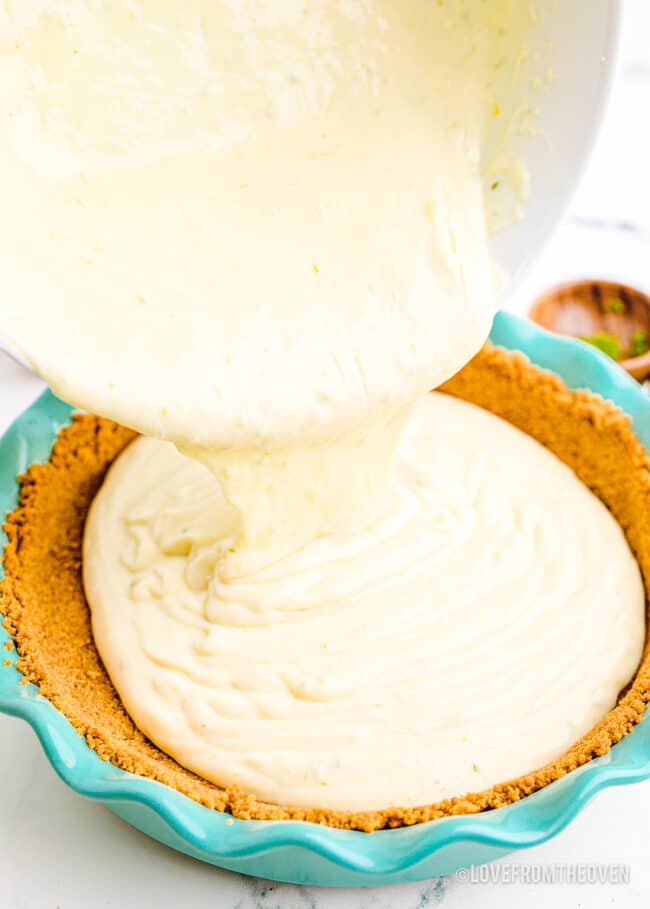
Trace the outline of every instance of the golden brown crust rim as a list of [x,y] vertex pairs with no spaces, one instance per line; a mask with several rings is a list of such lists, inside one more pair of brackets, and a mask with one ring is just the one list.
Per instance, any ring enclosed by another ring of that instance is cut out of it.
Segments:
[[[561,758],[531,774],[482,791],[415,808],[391,808],[375,812],[349,813],[316,808],[300,809],[267,804],[236,788],[224,790],[184,769],[142,735],[123,708],[95,649],[81,578],[81,549],[86,512],[109,466],[136,434],[111,422],[91,416],[76,416],[71,425],[61,431],[46,465],[33,465],[21,479],[20,504],[6,519],[8,541],[4,554],[5,579],[0,583],[0,608],[19,655],[18,668],[70,721],[102,759],[172,787],[205,806],[247,819],[302,820],[368,832],[501,807],[523,798],[607,751],[639,722],[650,699],[650,652],[647,641],[639,670],[613,710]],[[631,430],[629,419],[613,405],[588,392],[570,392],[559,379],[530,365],[523,356],[488,346],[444,387],[445,391],[486,408],[524,430],[557,454],[603,500],[620,523],[639,563],[647,591],[650,587],[650,461]]]

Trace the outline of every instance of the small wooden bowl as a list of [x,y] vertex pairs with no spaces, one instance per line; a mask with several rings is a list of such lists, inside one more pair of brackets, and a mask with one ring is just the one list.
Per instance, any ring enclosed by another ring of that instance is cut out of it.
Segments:
[[530,318],[542,327],[559,334],[577,338],[590,338],[602,332],[619,340],[624,357],[615,361],[633,377],[641,382],[650,376],[650,350],[635,357],[632,352],[632,338],[639,332],[645,332],[650,343],[650,296],[630,286],[608,281],[581,281],[568,283],[552,288],[536,300],[529,313]]

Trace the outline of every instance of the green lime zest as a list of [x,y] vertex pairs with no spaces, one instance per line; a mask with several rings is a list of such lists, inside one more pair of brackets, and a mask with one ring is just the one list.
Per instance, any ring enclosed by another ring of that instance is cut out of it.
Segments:
[[641,329],[634,332],[630,340],[630,348],[631,354],[635,357],[641,356],[646,353],[647,353],[650,348],[650,342],[648,337],[648,333],[644,330]]
[[608,313],[623,314],[626,310],[626,306],[624,301],[619,297],[612,297],[605,300],[602,305],[603,311]]
[[584,342],[587,343],[601,351],[612,359],[616,361],[620,360],[622,356],[622,347],[618,338],[605,332],[599,332],[589,337],[585,336],[579,338]]

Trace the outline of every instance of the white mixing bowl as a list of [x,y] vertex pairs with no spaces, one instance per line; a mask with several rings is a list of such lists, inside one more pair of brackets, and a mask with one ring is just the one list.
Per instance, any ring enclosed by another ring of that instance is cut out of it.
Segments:
[[[510,290],[516,286],[525,269],[535,258],[566,210],[595,142],[606,106],[615,68],[623,9],[623,0],[545,0],[540,6],[550,8],[541,25],[536,40],[539,51],[546,59],[551,80],[537,95],[539,111],[536,120],[536,135],[518,139],[519,150],[530,176],[530,194],[525,204],[525,215],[518,222],[493,236],[492,248],[496,259],[515,279]],[[522,84],[517,90],[524,105],[529,85]]]

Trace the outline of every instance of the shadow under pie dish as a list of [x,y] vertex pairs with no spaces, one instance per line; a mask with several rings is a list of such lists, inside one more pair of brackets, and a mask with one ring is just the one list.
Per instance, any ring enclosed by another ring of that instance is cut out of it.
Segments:
[[[650,668],[647,648],[641,667],[614,709],[563,757],[535,773],[480,792],[428,806],[356,814],[285,808],[258,802],[253,796],[235,789],[224,791],[186,771],[144,739],[124,711],[95,652],[80,577],[80,552],[85,514],[108,466],[135,434],[110,422],[83,415],[61,434],[49,464],[34,466],[24,480],[20,505],[9,518],[2,605],[8,632],[5,666],[0,669],[0,707],[26,719],[35,727],[55,768],[74,789],[101,800],[148,834],[206,861],[265,877],[322,884],[394,882],[448,873],[459,867],[495,858],[511,849],[540,842],[563,827],[592,793],[605,785],[650,775],[650,729],[642,718],[650,692]],[[570,387],[587,387],[614,401],[634,419],[634,434],[619,410],[590,393],[571,394],[559,380],[528,365],[519,355],[488,347],[444,389],[496,413],[553,449],[608,506],[625,531],[647,585],[650,571],[650,503],[650,475],[643,445],[650,445],[650,405],[637,387],[598,354],[578,344],[557,339],[505,314],[498,316],[491,339],[499,346],[523,350],[531,360],[561,376]],[[47,394],[17,422],[2,442],[2,506],[9,512],[16,504],[15,476],[34,462],[47,459],[59,427],[70,422],[71,409]],[[378,831],[371,838],[357,831]]]

